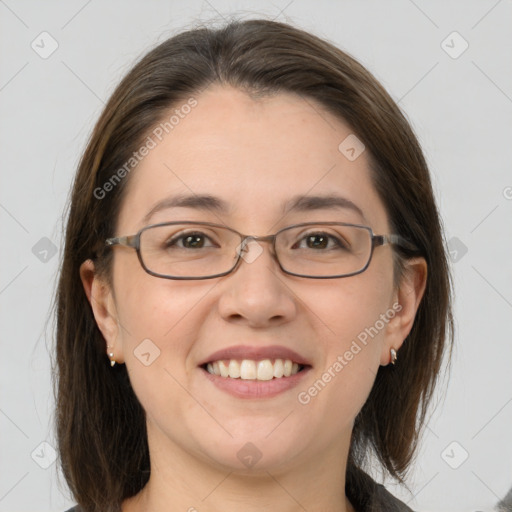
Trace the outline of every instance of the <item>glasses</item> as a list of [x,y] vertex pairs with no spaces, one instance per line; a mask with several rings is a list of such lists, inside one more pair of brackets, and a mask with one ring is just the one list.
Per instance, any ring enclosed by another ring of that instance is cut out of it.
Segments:
[[[349,277],[363,272],[368,268],[375,248],[388,244],[396,245],[408,250],[417,251],[416,247],[399,235],[374,235],[372,229],[367,226],[335,222],[310,222],[285,227],[273,235],[261,236],[245,235],[223,225],[205,222],[182,221],[162,223],[144,227],[135,235],[107,238],[106,246],[120,245],[135,248],[141,265],[148,274],[162,278],[180,280],[191,280],[208,279],[224,276],[235,270],[242,259],[251,264],[263,250],[257,242],[268,242],[272,244],[272,253],[284,273],[304,278],[323,279]],[[249,249],[250,242],[256,242],[255,252],[250,256]]]

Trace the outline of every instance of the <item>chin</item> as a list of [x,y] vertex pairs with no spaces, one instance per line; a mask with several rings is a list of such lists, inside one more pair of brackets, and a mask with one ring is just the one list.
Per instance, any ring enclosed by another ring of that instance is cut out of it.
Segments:
[[[256,475],[260,474],[268,476],[267,472],[271,473],[281,469],[295,459],[302,450],[298,439],[294,441],[290,436],[277,435],[264,438],[269,431],[264,434],[260,431],[257,435],[241,435],[228,439],[224,439],[224,443],[212,440],[208,445],[202,447],[201,452],[220,466],[225,471],[235,472],[239,474]],[[276,422],[272,426],[275,428]]]

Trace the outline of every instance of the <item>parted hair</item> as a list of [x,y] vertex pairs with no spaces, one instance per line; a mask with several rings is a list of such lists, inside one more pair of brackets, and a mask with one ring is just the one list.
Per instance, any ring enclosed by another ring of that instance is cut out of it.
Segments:
[[230,21],[219,27],[198,27],[180,33],[161,43],[142,57],[121,81],[106,104],[92,132],[76,172],[66,216],[65,243],[54,305],[56,320],[55,388],[56,396],[56,427],[61,468],[74,498],[84,512],[119,512],[123,500],[140,492],[150,477],[150,463],[144,410],[134,393],[124,364],[110,368],[105,341],[97,325],[80,279],[79,268],[86,259],[93,259],[97,273],[111,283],[111,252],[105,246],[105,239],[115,235],[118,216],[130,172],[104,195],[97,192],[133,155],[148,135],[177,106],[198,94],[212,83],[230,85],[259,98],[280,92],[293,93],[314,101],[346,123],[366,147],[372,182],[387,211],[392,231],[414,243],[419,250],[414,253],[394,248],[395,277],[398,281],[407,259],[421,254],[428,264],[427,286],[411,331],[400,350],[396,366],[379,368],[371,393],[355,421],[347,467],[346,487],[355,495],[363,484],[360,475],[370,457],[385,471],[402,483],[412,462],[444,362],[450,358],[453,336],[453,321],[451,311],[451,283],[441,223],[425,158],[413,130],[398,106],[370,72],[348,54],[327,41],[288,24],[265,20]]

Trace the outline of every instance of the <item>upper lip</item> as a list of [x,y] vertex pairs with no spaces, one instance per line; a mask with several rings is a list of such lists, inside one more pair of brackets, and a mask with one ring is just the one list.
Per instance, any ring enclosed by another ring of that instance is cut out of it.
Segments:
[[234,359],[241,360],[245,359],[252,360],[275,359],[288,359],[301,365],[310,365],[307,359],[291,349],[283,346],[274,345],[270,346],[251,346],[237,345],[216,351],[208,356],[198,364],[199,366],[216,361]]

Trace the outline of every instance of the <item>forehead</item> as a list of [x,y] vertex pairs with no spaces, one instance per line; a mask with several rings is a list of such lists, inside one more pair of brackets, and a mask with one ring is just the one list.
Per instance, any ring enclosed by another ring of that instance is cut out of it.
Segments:
[[[226,207],[220,220],[242,228],[261,230],[274,225],[280,218],[286,217],[286,208],[299,196],[339,195],[356,204],[364,213],[364,219],[375,228],[387,225],[384,208],[371,183],[367,156],[364,151],[355,159],[348,159],[339,146],[354,137],[348,125],[327,111],[311,99],[288,93],[281,93],[256,100],[238,89],[215,85],[193,98],[198,103],[192,108],[182,108],[179,103],[169,110],[169,115],[150,134],[154,146],[131,173],[118,221],[118,231],[139,229],[147,224],[147,213],[161,200],[172,196],[212,196],[220,198]],[[189,207],[157,212],[154,217],[158,222],[175,219],[177,213],[192,215]],[[347,212],[347,220],[362,222],[361,218]]]

